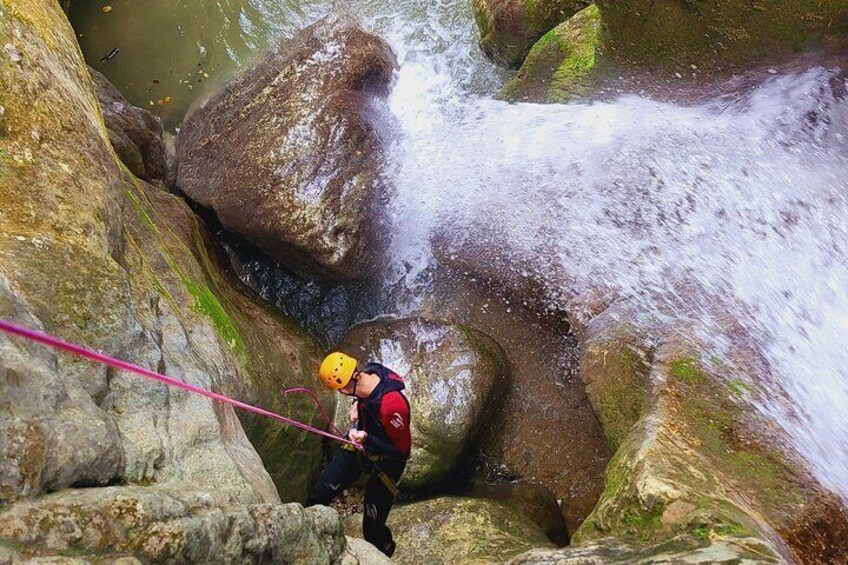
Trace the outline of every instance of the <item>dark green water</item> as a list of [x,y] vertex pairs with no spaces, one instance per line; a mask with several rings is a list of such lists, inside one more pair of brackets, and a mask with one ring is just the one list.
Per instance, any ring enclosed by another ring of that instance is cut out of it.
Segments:
[[[302,9],[316,3],[279,0],[272,2],[265,0],[118,0],[106,1],[80,0],[72,4],[69,15],[88,63],[108,77],[122,92],[132,104],[146,108],[162,118],[166,128],[173,129],[193,101],[215,87],[258,54],[279,36],[289,35],[315,18]],[[101,60],[114,49],[120,49],[110,60]]]

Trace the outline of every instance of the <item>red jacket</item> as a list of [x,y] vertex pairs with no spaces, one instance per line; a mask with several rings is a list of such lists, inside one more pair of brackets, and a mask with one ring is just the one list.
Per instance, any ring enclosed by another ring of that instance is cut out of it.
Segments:
[[408,458],[411,450],[410,407],[408,400],[403,393],[405,386],[400,376],[379,363],[369,363],[361,370],[366,373],[377,374],[380,378],[380,382],[366,399],[357,399],[358,418],[357,429],[366,431],[368,435],[364,443],[366,449],[370,454]]

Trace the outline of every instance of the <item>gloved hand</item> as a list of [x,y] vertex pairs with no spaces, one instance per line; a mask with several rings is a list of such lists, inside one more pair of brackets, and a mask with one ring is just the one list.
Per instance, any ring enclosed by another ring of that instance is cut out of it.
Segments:
[[359,430],[352,429],[349,433],[350,440],[360,445],[364,442],[368,435],[367,432]]

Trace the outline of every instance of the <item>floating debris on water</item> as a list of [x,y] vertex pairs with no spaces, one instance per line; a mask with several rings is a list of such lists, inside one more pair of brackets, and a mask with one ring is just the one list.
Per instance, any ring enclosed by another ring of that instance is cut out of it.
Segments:
[[120,53],[120,49],[116,47],[112,49],[109,53],[100,59],[100,62],[103,63],[110,61],[113,58],[119,53]]

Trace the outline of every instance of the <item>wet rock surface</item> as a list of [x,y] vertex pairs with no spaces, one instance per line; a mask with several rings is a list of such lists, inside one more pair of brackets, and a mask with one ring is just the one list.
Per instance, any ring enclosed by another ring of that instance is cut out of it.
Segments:
[[537,550],[528,552],[508,561],[509,565],[601,565],[612,562],[618,562],[636,565],[685,563],[695,565],[746,565],[783,563],[781,559],[777,557],[759,540],[752,538],[743,538],[719,540],[713,543],[695,542],[688,540],[675,540],[655,545],[630,546],[615,539],[609,538],[555,551]]
[[[630,301],[612,298],[599,289],[563,296],[561,289],[568,288],[568,272],[559,273],[558,286],[550,278],[533,287],[522,275],[522,265],[506,265],[490,252],[445,250],[441,260],[460,266],[465,274],[505,289],[510,301],[523,300],[533,305],[530,296],[552,296],[569,306],[569,328],[577,340],[575,351],[579,353],[579,378],[586,384],[589,398],[615,455],[607,467],[603,494],[589,517],[571,536],[576,553],[533,554],[526,563],[583,557],[601,559],[647,551],[645,562],[650,562],[652,553],[673,550],[668,560],[690,558],[707,563],[712,557],[727,562],[759,552],[764,563],[790,559],[803,563],[829,563],[844,549],[845,514],[830,511],[837,499],[820,484],[792,450],[784,447],[780,430],[768,422],[749,404],[759,389],[753,384],[769,373],[762,361],[748,346],[743,336],[733,335],[727,362],[703,356],[692,344],[699,341],[682,328],[668,325]],[[608,537],[628,547],[607,553]],[[742,331],[725,316],[725,323],[736,332]]]
[[96,91],[111,144],[118,156],[134,176],[149,182],[157,181],[166,182],[167,170],[162,125],[158,118],[146,110],[132,106],[106,77],[94,69],[89,69]]
[[209,563],[264,562],[343,563],[346,545],[337,513],[325,507],[304,508],[298,504],[275,505],[268,504],[228,507],[231,502],[226,495],[209,492],[195,492],[189,488],[175,489],[132,487],[108,487],[82,490],[72,489],[19,504],[0,512],[0,538],[11,541],[22,555],[59,555],[73,553],[111,558],[130,557],[147,562],[178,562]]
[[610,56],[632,65],[688,75],[694,66],[702,71],[711,72],[737,71],[763,60],[776,61],[781,57],[813,47],[848,30],[848,6],[838,0],[813,1],[805,0],[780,0],[761,5],[739,0],[705,0],[694,2],[668,2],[599,0],[597,4],[603,19],[605,49]]
[[215,211],[223,226],[246,237],[274,258],[287,261],[299,270],[315,269],[339,277],[364,277],[376,249],[377,228],[372,211],[381,196],[382,148],[377,130],[381,119],[374,101],[387,96],[396,62],[388,44],[341,19],[325,19],[284,42],[252,68],[225,85],[222,90],[188,116],[177,139],[178,187],[196,202]]
[[[698,340],[681,338],[678,330],[658,344],[645,340],[639,342],[630,327],[620,325],[624,311],[615,306],[591,322],[585,333],[588,357],[596,356],[602,348],[611,357],[612,372],[589,360],[581,367],[593,400],[619,448],[606,471],[606,488],[595,510],[573,538],[577,544],[612,535],[628,543],[662,542],[686,535],[692,543],[708,541],[721,547],[738,545],[740,538],[755,538],[775,560],[787,555],[799,563],[829,563],[846,550],[844,534],[848,521],[843,512],[835,516],[827,507],[838,502],[811,474],[795,453],[774,443],[780,432],[752,409],[745,398],[758,393],[736,370],[752,371],[757,363],[744,349],[736,350],[733,357],[740,364],[734,369],[718,361],[702,359],[690,346]],[[808,527],[812,515],[820,527]],[[631,413],[620,408],[625,404],[633,406]]]
[[[567,337],[568,326],[559,315],[538,315],[530,305],[534,303],[524,295],[505,294],[506,288],[474,274],[469,264],[458,266],[459,254],[452,260],[445,256],[446,264],[457,264],[457,271],[434,281],[432,294],[421,310],[422,315],[443,315],[451,322],[469,325],[499,337],[499,342],[512,362],[510,386],[504,391],[502,409],[496,412],[491,428],[484,434],[476,457],[478,478],[487,482],[520,481],[538,485],[550,490],[559,504],[569,532],[575,532],[594,507],[603,488],[603,470],[610,457],[608,447],[579,376],[579,364],[574,341]],[[485,262],[497,270],[499,264]]]
[[564,103],[587,96],[591,91],[592,73],[595,69],[601,35],[601,19],[597,7],[593,5],[582,10],[566,21],[557,26],[538,41],[529,52],[517,76],[505,85],[499,96],[508,100],[553,103]]
[[[456,563],[475,564],[492,563],[506,560],[531,548],[554,547],[540,529],[528,519],[507,507],[492,501],[459,497],[443,497],[394,507],[387,523],[392,529],[398,548],[392,559],[394,563],[407,564],[429,563],[434,565]],[[349,535],[357,530],[362,515],[355,515],[344,522]]]
[[499,65],[511,68],[518,68],[536,41],[549,31],[589,4],[589,1],[571,0],[474,0],[474,10],[481,37],[480,46],[487,56]]
[[[481,431],[489,425],[489,418],[498,408],[499,395],[509,381],[509,364],[500,346],[487,335],[469,328],[417,318],[411,319],[377,321],[354,327],[338,347],[362,361],[377,360],[404,377],[410,399],[413,452],[400,484],[402,488],[418,488],[433,485],[468,474],[467,458],[475,449]],[[346,404],[341,404],[336,424],[342,429],[349,427]]]

